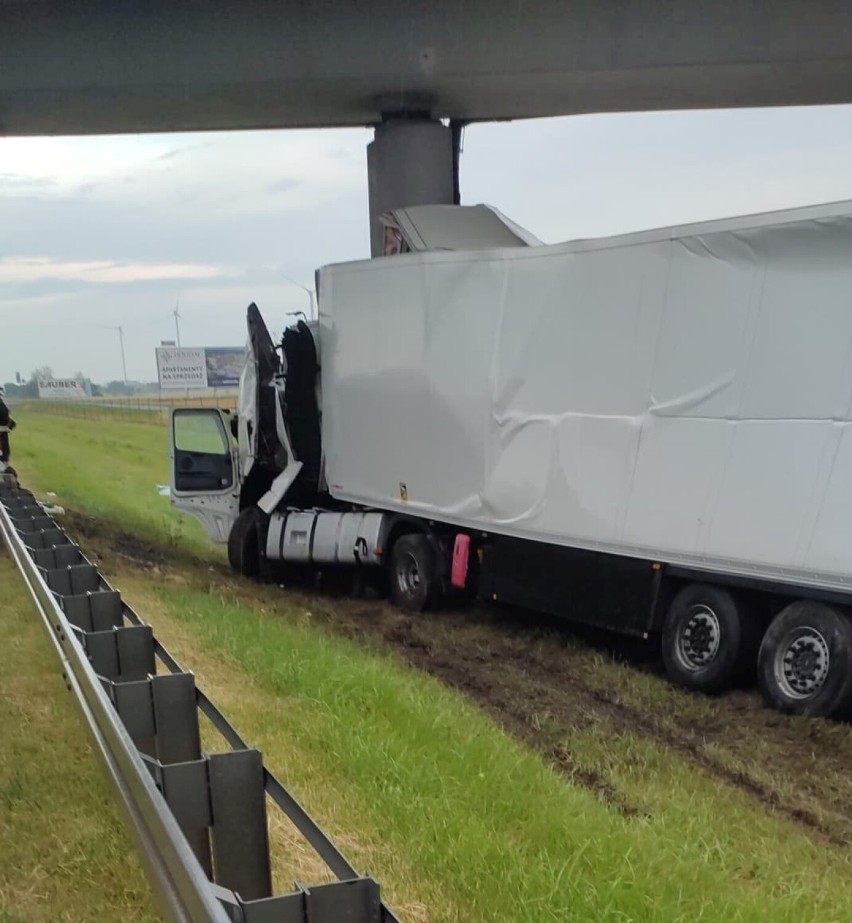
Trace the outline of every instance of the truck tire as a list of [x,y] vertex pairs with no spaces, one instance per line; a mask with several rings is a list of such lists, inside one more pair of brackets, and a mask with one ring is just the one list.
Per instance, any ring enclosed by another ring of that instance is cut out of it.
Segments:
[[242,510],[233,524],[228,539],[228,558],[230,566],[239,573],[247,577],[254,577],[259,574],[261,562],[260,549],[260,537],[262,521],[262,514],[257,508],[252,506]]
[[439,591],[439,578],[437,568],[437,557],[434,549],[427,536],[419,533],[402,535],[394,544],[392,550],[389,576],[391,601],[397,606],[408,611],[421,612],[431,607]]
[[710,585],[696,583],[687,586],[676,595],[669,608],[663,628],[662,653],[667,673],[673,681],[690,689],[707,693],[718,692],[730,684],[756,652],[756,644],[747,643],[751,634],[744,626],[740,606],[728,590]]
[[758,660],[758,680],[765,702],[781,711],[800,715],[830,717],[845,714],[852,703],[852,623],[846,615],[829,605],[811,601],[804,600],[791,603],[777,615],[768,628],[761,645]]

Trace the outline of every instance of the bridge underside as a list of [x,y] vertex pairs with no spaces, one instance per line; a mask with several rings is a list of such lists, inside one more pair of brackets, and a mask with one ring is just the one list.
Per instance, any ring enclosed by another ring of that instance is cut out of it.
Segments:
[[436,0],[425,5],[383,0],[349,3],[338,0],[229,0],[103,3],[89,0],[0,0],[0,134],[71,134],[364,125],[379,123],[383,114],[416,111],[447,119],[490,120],[615,111],[834,103],[852,102],[852,4],[822,0],[723,0],[699,5],[671,0],[534,0],[502,4],[489,0]]
[[838,0],[725,0],[702,4],[663,0],[524,0],[514,2],[439,0],[417,4],[396,0],[144,0],[0,0],[0,135],[74,134],[377,125],[368,156],[372,253],[382,253],[381,212],[402,206],[458,202],[459,129],[465,122],[619,111],[837,103],[852,102],[852,5]]

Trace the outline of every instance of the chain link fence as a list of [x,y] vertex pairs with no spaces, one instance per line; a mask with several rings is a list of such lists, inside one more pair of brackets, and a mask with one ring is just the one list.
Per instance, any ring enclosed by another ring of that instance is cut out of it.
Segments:
[[162,393],[144,394],[129,396],[105,396],[96,398],[51,400],[42,399],[17,400],[8,402],[13,413],[37,412],[84,419],[93,419],[161,425],[167,421],[169,413],[174,407],[192,407],[196,406],[236,410],[238,393],[234,390],[214,390],[210,391],[178,395]]

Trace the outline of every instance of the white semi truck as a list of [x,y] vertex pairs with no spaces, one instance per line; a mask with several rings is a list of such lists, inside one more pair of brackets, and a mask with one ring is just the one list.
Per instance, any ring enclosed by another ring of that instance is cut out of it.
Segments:
[[545,246],[492,209],[433,206],[399,210],[386,218],[389,257],[324,267],[317,274],[319,321],[288,328],[280,346],[273,343],[254,304],[248,311],[249,344],[236,416],[210,409],[177,409],[172,416],[173,504],[200,519],[214,539],[227,543],[232,566],[250,575],[272,562],[307,568],[348,568],[385,580],[395,603],[416,611],[439,605],[453,590],[660,640],[670,678],[692,689],[716,692],[744,671],[755,671],[766,701],[782,710],[811,715],[840,715],[852,706],[852,203],[847,202],[599,239]]

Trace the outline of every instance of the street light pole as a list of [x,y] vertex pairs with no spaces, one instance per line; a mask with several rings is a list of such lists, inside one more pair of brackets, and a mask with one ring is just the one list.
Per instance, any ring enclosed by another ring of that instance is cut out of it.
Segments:
[[308,316],[309,320],[313,320],[315,316],[315,298],[313,289],[311,289],[297,282],[279,270],[279,275],[293,285],[300,288],[309,295],[310,312]]

